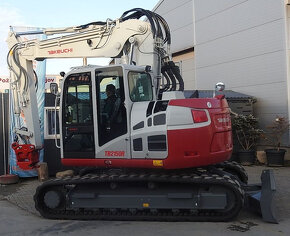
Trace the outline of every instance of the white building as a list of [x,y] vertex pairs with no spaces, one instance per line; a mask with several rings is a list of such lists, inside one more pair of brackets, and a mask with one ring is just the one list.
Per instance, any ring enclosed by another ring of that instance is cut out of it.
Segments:
[[193,18],[193,0],[180,0],[176,1],[172,0],[161,0],[156,5],[153,10],[154,11],[164,17],[169,25],[171,31],[172,41],[172,45],[171,49],[173,58],[174,61],[179,63],[182,75],[184,79],[185,84],[185,88],[190,89],[194,89],[196,86],[195,82],[194,61],[194,32],[193,27],[194,23]]
[[162,15],[168,21],[173,33],[173,53],[177,54],[181,51],[188,48],[194,48],[193,58],[190,59],[191,63],[185,64],[182,59],[182,71],[190,71],[191,75],[185,75],[185,89],[213,89],[213,85],[219,81],[225,82],[226,88],[256,97],[255,112],[260,119],[261,126],[264,127],[268,124],[278,115],[290,117],[290,110],[289,106],[290,94],[289,59],[290,39],[290,6],[287,5],[290,0],[184,0],[180,1],[170,0],[161,0],[153,10]]
[[208,85],[220,81],[224,81],[229,89],[255,96],[258,101],[255,108],[256,115],[260,117],[262,126],[266,126],[276,115],[289,116],[290,80],[288,70],[289,45],[288,34],[288,14],[289,8],[284,0],[199,0],[195,0],[195,29],[196,35],[195,51],[196,69],[196,86],[200,89],[208,89]]

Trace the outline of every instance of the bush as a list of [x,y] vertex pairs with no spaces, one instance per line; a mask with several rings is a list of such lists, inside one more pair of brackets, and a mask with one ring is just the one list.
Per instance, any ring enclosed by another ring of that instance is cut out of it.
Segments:
[[246,151],[255,149],[256,146],[260,137],[261,137],[264,132],[260,129],[258,127],[258,119],[252,115],[235,115],[237,116],[233,117],[232,122],[233,133],[237,139],[242,148]]
[[281,116],[277,116],[275,120],[273,121],[271,125],[267,126],[267,128],[270,132],[267,134],[267,138],[271,143],[274,146],[275,150],[276,148],[279,152],[282,141],[283,136],[289,129],[290,123],[289,125],[289,120],[286,118]]

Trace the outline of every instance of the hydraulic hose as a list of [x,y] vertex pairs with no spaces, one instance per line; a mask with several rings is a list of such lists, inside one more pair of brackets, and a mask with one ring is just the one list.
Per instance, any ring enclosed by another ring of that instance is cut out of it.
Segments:
[[170,87],[170,79],[167,73],[166,74],[166,70],[164,66],[163,67],[162,65],[161,72],[164,77],[166,81],[166,83],[163,89],[162,88],[162,92],[167,91]]
[[179,91],[184,91],[184,82],[182,76],[181,76],[179,67],[175,65],[173,61],[169,61],[169,64],[170,68],[179,84]]
[[168,63],[166,63],[166,67],[165,68],[166,72],[168,75],[171,81],[171,85],[172,85],[170,89],[170,91],[176,91],[176,79]]

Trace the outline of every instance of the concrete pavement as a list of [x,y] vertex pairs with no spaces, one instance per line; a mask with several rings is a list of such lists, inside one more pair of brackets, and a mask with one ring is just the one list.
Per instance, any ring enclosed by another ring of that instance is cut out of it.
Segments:
[[[0,187],[0,216],[0,235],[91,235],[100,235],[104,236],[109,235],[127,235],[125,236],[136,235],[140,236],[147,235],[160,235],[164,236],[189,235],[261,235],[290,235],[290,167],[285,167],[281,168],[273,168],[277,185],[276,204],[280,221],[279,224],[271,224],[265,223],[257,216],[243,210],[233,222],[218,223],[172,222],[142,222],[98,221],[73,221],[51,220],[44,219],[38,215],[33,207],[32,195],[33,197],[35,187],[39,184],[37,180],[32,180],[26,181],[16,186],[4,186]],[[253,167],[246,167],[249,175],[249,183],[259,182],[260,174],[265,167],[263,166],[255,166]]]

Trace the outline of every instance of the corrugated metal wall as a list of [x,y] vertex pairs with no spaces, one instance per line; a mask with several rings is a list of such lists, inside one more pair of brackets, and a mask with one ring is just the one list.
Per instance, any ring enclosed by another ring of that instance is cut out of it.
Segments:
[[193,0],[161,0],[156,6],[153,11],[161,15],[167,22],[170,28],[172,36],[172,53],[176,52],[193,47],[194,38],[193,17]]
[[[156,6],[153,10],[154,11],[164,17],[168,24],[170,28],[172,37],[172,42],[171,49],[172,53],[179,52],[188,49],[192,49],[194,44],[194,35],[193,12],[193,0],[178,0],[180,1],[172,0],[161,0]],[[184,80],[185,84],[185,89],[191,90],[195,88],[195,73],[194,56],[193,51],[190,56],[186,55],[182,56],[181,54],[178,58],[173,58],[174,62],[178,62],[180,65],[182,76]]]
[[288,116],[288,106],[286,49],[285,16],[285,4],[283,0],[272,0],[268,1],[262,0],[194,0],[195,16],[195,27],[196,39],[195,52],[196,74],[196,85],[198,89],[211,89],[213,84],[219,81],[225,82],[228,89],[254,96],[258,99],[255,108],[255,112],[259,117],[264,128],[276,115],[284,115]]
[[6,174],[5,173],[5,163],[6,165],[6,169],[7,171],[8,155],[8,140],[9,134],[8,136],[9,118],[8,120],[9,114],[9,102],[8,98],[9,98],[7,93],[0,93],[0,175]]

